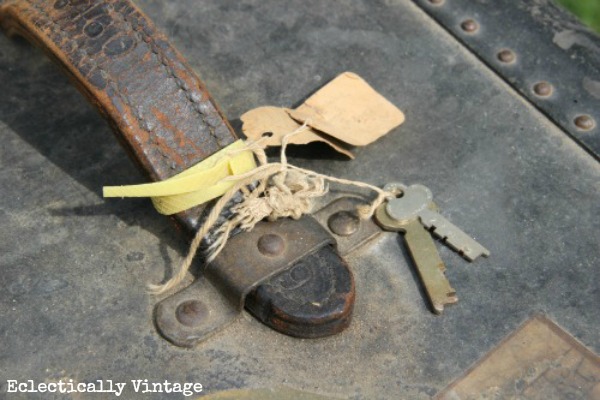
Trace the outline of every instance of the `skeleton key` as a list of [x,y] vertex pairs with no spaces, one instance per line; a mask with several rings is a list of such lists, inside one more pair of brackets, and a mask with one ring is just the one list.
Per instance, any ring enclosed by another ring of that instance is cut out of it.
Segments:
[[458,301],[455,290],[451,286],[444,274],[445,266],[438,253],[428,228],[433,227],[437,230],[437,235],[445,239],[452,248],[461,252],[467,259],[472,260],[479,255],[489,255],[488,251],[436,212],[437,208],[433,202],[431,190],[421,185],[413,185],[409,187],[396,183],[385,185],[384,190],[403,195],[383,204],[376,212],[376,219],[385,230],[405,232],[406,243],[417,269],[435,313],[440,314],[446,304],[452,304]]

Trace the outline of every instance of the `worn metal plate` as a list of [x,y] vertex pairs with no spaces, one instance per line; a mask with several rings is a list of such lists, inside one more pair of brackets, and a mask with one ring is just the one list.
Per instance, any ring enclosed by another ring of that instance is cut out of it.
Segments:
[[574,16],[562,9],[553,0],[495,0],[491,2],[486,0],[414,0],[419,5],[504,79],[597,158],[600,158],[600,37],[577,22]]
[[529,399],[533,400],[568,399],[594,400],[600,398],[600,358],[574,339],[570,334],[562,329],[550,320],[542,316],[535,316],[508,337],[495,349],[488,354],[462,377],[442,392],[436,399],[443,400],[463,400],[488,398],[505,399]]
[[[271,224],[264,222],[257,224],[253,230],[252,235],[240,234],[231,238],[228,244],[232,244],[220,253],[214,261],[207,266],[205,273],[225,295],[233,306],[243,310],[246,295],[260,283],[299,261],[304,256],[315,252],[320,248],[333,242],[333,238],[312,217],[304,217],[297,221],[290,219],[281,219]],[[271,244],[261,245],[264,239],[270,240]]]
[[[543,311],[596,353],[600,352],[599,265],[600,168],[598,162],[410,0],[392,0],[323,2],[315,0],[283,2],[267,0],[158,2],[142,0],[138,3],[187,57],[233,123],[248,109],[262,105],[293,106],[344,70],[356,72],[406,113],[406,123],[370,146],[356,150],[356,160],[350,162],[337,158],[325,148],[293,149],[291,162],[325,173],[382,184],[393,181],[424,184],[433,190],[442,213],[487,246],[493,256],[471,265],[445,246],[437,246],[461,301],[438,318],[429,312],[397,234],[387,233],[346,257],[355,274],[357,296],[352,325],[339,335],[317,340],[299,340],[278,334],[247,315],[233,322],[227,331],[190,350],[182,350],[162,339],[152,324],[151,313],[158,299],[147,295],[145,283],[162,281],[187,250],[168,222],[157,216],[146,201],[105,202],[99,197],[102,184],[128,184],[142,180],[111,136],[110,129],[46,57],[24,42],[0,36],[0,138],[0,226],[0,286],[0,377],[44,382],[68,377],[81,382],[99,379],[201,382],[208,394],[227,389],[286,386],[315,393],[353,399],[431,398],[535,312]],[[163,399],[166,394],[150,393],[143,398]],[[42,394],[23,395],[17,398],[43,398]]]

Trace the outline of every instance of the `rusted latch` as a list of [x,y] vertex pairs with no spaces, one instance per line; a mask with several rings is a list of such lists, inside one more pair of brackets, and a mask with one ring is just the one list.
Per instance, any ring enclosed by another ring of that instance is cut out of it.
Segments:
[[[360,221],[356,214],[356,205],[361,203],[361,199],[345,197],[333,201],[314,214],[314,218],[308,215],[297,221],[285,219],[274,222],[261,222],[252,231],[234,236],[215,260],[192,285],[162,301],[157,306],[155,316],[156,325],[163,336],[176,345],[190,347],[220,331],[240,315],[244,307],[259,319],[268,325],[287,334],[303,337],[318,337],[338,333],[350,323],[354,300],[354,280],[341,255],[347,254],[381,232],[373,221]],[[341,274],[331,269],[340,263],[345,266],[346,273]],[[310,302],[305,301],[307,291],[312,293]],[[288,316],[306,315],[306,319]]]
[[[156,323],[161,333],[168,339],[177,345],[190,346],[220,330],[237,317],[244,307],[246,296],[259,285],[279,273],[291,268],[292,285],[302,285],[309,281],[309,277],[314,274],[313,267],[300,259],[324,250],[334,244],[334,239],[315,219],[306,216],[298,220],[284,219],[273,222],[262,222],[256,225],[253,231],[239,234],[231,238],[221,253],[204,271],[204,276],[189,287],[163,301],[157,306]],[[339,296],[354,296],[353,277],[348,273],[345,284],[336,286]],[[258,311],[261,307],[254,307],[262,320],[271,318],[270,312]],[[345,303],[345,313],[350,317],[352,306],[352,301]]]

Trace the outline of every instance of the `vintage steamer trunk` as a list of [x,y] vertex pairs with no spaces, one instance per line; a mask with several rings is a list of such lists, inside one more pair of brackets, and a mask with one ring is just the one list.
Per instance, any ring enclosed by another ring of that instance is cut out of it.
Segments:
[[[407,123],[370,146],[356,150],[356,160],[349,162],[318,146],[292,150],[291,162],[328,174],[382,185],[388,182],[421,183],[431,188],[443,213],[489,248],[493,256],[470,265],[444,246],[437,246],[460,301],[437,317],[430,312],[411,263],[396,233],[382,233],[366,244],[342,253],[355,279],[356,299],[351,325],[341,333],[322,339],[300,340],[273,331],[248,315],[187,351],[173,345],[158,334],[151,315],[158,300],[146,293],[146,282],[163,280],[188,249],[168,220],[157,215],[147,201],[102,201],[99,190],[103,185],[136,183],[143,180],[111,135],[110,129],[48,58],[24,41],[0,35],[0,174],[1,274],[0,375],[3,379],[88,382],[96,379],[201,382],[209,394],[232,388],[285,386],[345,398],[431,398],[531,316],[543,312],[598,354],[600,350],[600,164],[600,40],[548,1],[389,0],[336,2],[304,1],[204,1],[156,2],[141,0],[137,3],[200,75],[235,130],[240,131],[239,115],[259,105],[294,106],[342,71],[354,71],[405,112]],[[233,141],[226,124],[214,122],[214,148]],[[144,166],[154,180],[173,173]],[[194,218],[182,214],[178,220],[193,230]],[[174,105],[167,97],[162,108]],[[157,392],[145,398],[164,398]],[[2,395],[8,387],[0,381]]]

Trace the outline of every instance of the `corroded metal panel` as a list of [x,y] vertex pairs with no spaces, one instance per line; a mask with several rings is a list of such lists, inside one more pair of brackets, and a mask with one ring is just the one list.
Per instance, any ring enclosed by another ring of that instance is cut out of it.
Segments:
[[[149,317],[157,301],[147,295],[145,283],[161,281],[187,248],[145,201],[104,202],[99,198],[101,184],[135,183],[141,180],[117,144],[107,138],[110,130],[50,62],[27,44],[0,36],[0,138],[0,191],[0,252],[1,375],[46,382],[64,377],[84,381],[103,378],[202,382],[207,394],[226,389],[288,386],[296,389],[353,399],[430,398],[449,384],[534,313],[543,311],[597,354],[600,350],[600,289],[599,196],[600,169],[599,162],[410,0],[361,1],[199,1],[159,2],[141,0],[138,5],[165,31],[201,76],[236,128],[240,114],[259,105],[294,105],[344,70],[358,73],[407,115],[406,124],[367,147],[356,150],[356,161],[343,161],[324,148],[294,149],[289,161],[321,172],[382,185],[388,182],[422,183],[432,189],[442,213],[489,248],[492,257],[472,266],[444,246],[437,246],[460,301],[438,318],[429,311],[407,254],[402,253],[397,234],[384,233],[345,258],[355,275],[356,293],[353,321],[344,333],[318,340],[299,340],[275,333],[247,315],[233,322],[227,330],[191,350],[181,350],[161,338]],[[145,398],[165,398],[158,392]]]

